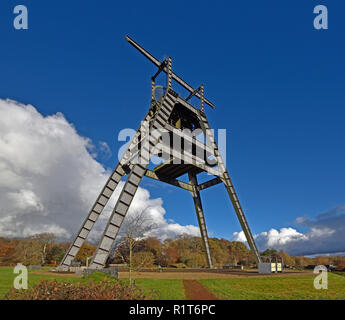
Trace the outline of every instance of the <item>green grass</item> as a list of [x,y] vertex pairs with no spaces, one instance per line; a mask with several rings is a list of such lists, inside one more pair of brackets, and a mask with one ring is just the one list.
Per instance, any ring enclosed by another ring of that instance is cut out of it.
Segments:
[[82,283],[87,283],[87,282],[92,280],[93,281],[96,283],[97,283],[104,280],[106,277],[108,281],[112,281],[114,282],[118,281],[118,280],[106,274],[99,272],[95,272],[85,277],[80,278],[79,277],[77,281],[84,282]]
[[[345,300],[345,280],[344,273],[340,274],[330,273],[328,276],[328,290],[316,290],[313,285],[315,276],[312,275],[277,277],[243,278],[215,279],[201,279],[200,282],[220,299],[279,299],[305,299],[309,300],[322,299],[338,299]],[[176,279],[135,279],[135,283],[146,292],[153,293],[153,298],[165,300],[183,300],[185,297],[182,280]],[[103,280],[106,275],[99,273],[95,273],[85,278],[69,276],[60,276],[36,273],[29,270],[29,287],[35,284],[42,280],[57,279],[58,281],[85,282],[92,280],[96,282]],[[0,298],[13,287],[13,280],[17,275],[13,273],[13,268],[9,267],[2,267],[0,270]],[[119,281],[128,282],[128,278]]]
[[136,279],[135,284],[142,288],[145,292],[151,292],[153,291],[155,299],[164,300],[184,300],[185,298],[184,290],[182,280],[178,279]]
[[345,277],[345,271],[336,271],[332,273],[339,275],[340,275]]
[[[0,267],[0,300],[4,295],[4,294],[10,290],[13,286],[13,282],[15,278],[19,274],[14,274],[13,271],[14,267]],[[64,281],[77,282],[82,280],[81,278],[68,276],[60,276],[54,277],[54,275],[49,275],[33,273],[32,271],[28,270],[29,271],[28,278],[28,285],[29,287],[34,285],[42,280],[48,280],[55,279],[59,281]],[[50,268],[46,269],[44,270],[49,270]]]
[[[143,291],[147,293],[152,296],[152,299],[165,300],[185,300],[185,295],[182,280],[178,279],[149,279],[143,278],[145,279],[133,279],[133,280],[137,286],[143,289]],[[99,280],[104,280],[104,274],[98,273],[98,277],[95,273],[89,276],[93,277],[93,281],[98,279],[92,276],[97,276]],[[119,281],[127,284],[129,283],[129,279],[120,279]],[[87,281],[87,279],[85,280],[82,281]]]
[[332,299],[345,300],[345,277],[335,274],[328,274],[328,290],[323,289],[319,290],[315,289],[313,284],[315,276],[300,276],[278,277],[252,278],[214,279],[203,279],[199,281],[220,299],[229,300],[250,300],[254,299],[265,300],[269,299],[280,300],[325,300]]
[[[173,279],[136,279],[135,283],[145,291],[143,292],[152,293],[154,299],[169,300],[181,300],[185,299],[183,286],[181,280]],[[69,276],[55,276],[54,274],[48,275],[36,273],[29,270],[28,281],[29,288],[42,280],[50,280],[55,279],[58,281],[65,281],[77,283],[77,282],[81,282],[85,283],[91,280],[95,282],[101,281],[106,277],[112,281],[117,281],[117,280],[101,273],[94,273],[84,278]],[[13,273],[13,267],[0,267],[0,299],[3,298],[4,294],[12,288],[14,279],[17,275]],[[128,282],[128,280],[119,280],[121,281]]]
[[1,269],[0,267],[0,298],[2,298],[5,293],[12,287],[13,287],[13,280],[15,276],[13,273],[13,268],[2,267]]
[[[55,279],[60,282],[65,281],[77,283],[77,282],[81,282],[85,283],[91,280],[98,282],[103,280],[107,275],[100,273],[94,273],[84,278],[66,275],[67,276],[56,276],[52,273],[51,275],[42,274],[32,271],[28,270],[28,286],[31,287],[36,284],[43,280],[50,280]],[[0,300],[4,295],[8,291],[13,287],[14,278],[18,275],[13,273],[13,267],[0,267]],[[43,270],[47,271],[52,268],[43,268]],[[118,281],[113,278],[108,278],[111,279]]]

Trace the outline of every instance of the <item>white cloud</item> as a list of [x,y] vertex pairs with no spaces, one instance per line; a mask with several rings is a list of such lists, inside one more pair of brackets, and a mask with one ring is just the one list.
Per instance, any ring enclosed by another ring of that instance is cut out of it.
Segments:
[[[14,101],[0,99],[0,236],[15,237],[27,236],[43,232],[52,232],[61,237],[70,238],[78,229],[110,173],[95,159],[97,151],[101,154],[109,154],[110,150],[104,142],[99,143],[99,150],[95,147],[89,139],[79,135],[73,125],[69,123],[61,113],[44,117],[32,105],[24,105]],[[153,219],[158,227],[154,234],[160,238],[171,237],[185,233],[193,235],[199,235],[199,229],[195,226],[183,226],[176,223],[168,223],[164,217],[165,213],[161,199],[151,199],[148,190],[139,188],[128,214],[144,210]],[[100,235],[110,214],[110,207],[114,205],[123,183],[121,183],[115,193],[94,231],[90,236],[94,241]]]
[[281,228],[278,232],[278,230],[272,228],[267,232],[263,232],[258,235],[255,236],[256,241],[259,243],[264,243],[268,247],[283,247],[288,244],[294,241],[306,240],[306,236],[292,228]]
[[[295,229],[290,227],[286,228],[282,228],[279,230],[271,229],[267,232],[263,232],[254,236],[258,249],[262,251],[268,248],[273,248],[286,251],[294,255],[333,254],[331,253],[343,252],[345,248],[345,239],[344,235],[345,231],[345,206],[340,206],[318,215],[313,219],[306,217],[300,217],[296,219],[295,224],[299,227],[304,227],[308,229],[308,231],[304,233],[299,232]],[[243,231],[233,233],[233,240],[236,241],[247,242]]]
[[234,232],[233,234],[232,241],[246,242],[246,238],[244,232],[242,231],[238,232]]
[[15,207],[20,210],[25,211],[29,210],[29,211],[33,210],[37,212],[37,213],[42,212],[43,214],[45,213],[43,204],[41,202],[38,196],[31,190],[28,190],[22,189],[17,192],[8,192],[8,197],[12,202],[14,207]]

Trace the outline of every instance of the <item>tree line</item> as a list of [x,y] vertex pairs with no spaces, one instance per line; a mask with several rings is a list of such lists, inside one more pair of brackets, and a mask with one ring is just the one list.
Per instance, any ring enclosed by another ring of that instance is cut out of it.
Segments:
[[[117,243],[110,256],[109,263],[126,264],[132,263],[133,268],[174,267],[201,268],[207,266],[204,249],[201,238],[184,235],[174,239],[166,239],[162,241],[153,237],[144,238],[133,240],[125,237]],[[61,261],[71,242],[59,242],[53,234],[43,233],[25,238],[0,238],[0,266],[10,266],[20,263],[27,265],[47,265],[56,266]],[[254,266],[255,262],[254,256],[244,243],[225,239],[209,238],[210,250],[214,267],[222,267],[227,264],[240,265],[247,267]],[[282,256],[285,265],[297,268],[303,268],[309,265],[335,265],[338,270],[345,270],[345,257],[333,256],[321,256],[313,258],[301,256],[291,256],[283,251],[278,252],[273,248],[261,252],[261,256]],[[96,249],[96,245],[89,243],[84,243],[74,261],[85,265]]]

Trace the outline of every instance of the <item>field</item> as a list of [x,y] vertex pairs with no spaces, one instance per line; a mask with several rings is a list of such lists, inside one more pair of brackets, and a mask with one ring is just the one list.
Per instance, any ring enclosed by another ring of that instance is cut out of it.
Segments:
[[249,300],[256,299],[265,300],[269,299],[278,300],[328,300],[345,300],[345,278],[340,275],[332,274],[328,274],[328,290],[316,290],[313,285],[314,276],[273,277],[237,279],[205,279],[199,280],[203,285],[220,299],[229,300]]
[[[136,279],[135,284],[141,287],[145,291],[153,294],[153,297],[157,299],[168,300],[183,300],[185,297],[182,281],[178,279]],[[28,281],[30,286],[31,286],[37,283],[41,280],[46,280],[55,279],[58,281],[64,281],[75,282],[86,281],[81,276],[52,273],[48,270],[36,271],[29,271]],[[5,293],[9,291],[13,286],[13,281],[16,275],[13,272],[13,268],[7,267],[0,267],[0,299],[2,299]],[[90,278],[95,281],[103,280],[104,276],[99,274],[96,276],[91,276]],[[125,276],[121,281],[129,282]]]
[[[287,273],[276,275],[263,276],[253,272],[212,273],[204,272],[165,272],[161,273],[153,272],[141,272],[134,274],[135,283],[145,291],[153,294],[153,298],[165,300],[204,299],[215,299],[248,300],[257,299],[261,300],[274,299],[301,299],[305,300],[336,299],[345,300],[345,280],[344,273],[332,274],[328,275],[328,290],[316,290],[313,285],[315,275],[310,273]],[[55,279],[59,281],[83,282],[88,280],[73,274],[69,275],[52,273],[47,270],[41,270],[39,271],[29,271],[29,287],[35,284],[42,280]],[[13,268],[5,267],[0,268],[0,300],[8,290],[12,288],[14,279]],[[120,281],[128,282],[128,274],[124,272],[120,272]],[[94,275],[93,280],[98,281],[103,279],[103,275]]]

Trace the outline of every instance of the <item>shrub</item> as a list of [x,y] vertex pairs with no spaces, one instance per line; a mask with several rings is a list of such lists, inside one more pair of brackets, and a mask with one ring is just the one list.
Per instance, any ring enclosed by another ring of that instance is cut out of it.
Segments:
[[144,294],[141,288],[134,285],[129,285],[125,284],[120,281],[110,281],[105,278],[103,281],[96,283],[93,281],[89,281],[86,283],[59,282],[55,280],[44,280],[32,287],[26,290],[19,290],[13,289],[5,295],[4,299],[11,300],[135,300],[143,300],[152,298],[149,294]]

